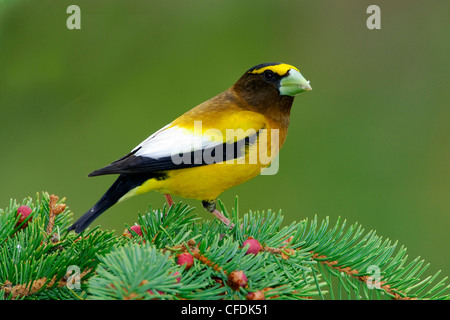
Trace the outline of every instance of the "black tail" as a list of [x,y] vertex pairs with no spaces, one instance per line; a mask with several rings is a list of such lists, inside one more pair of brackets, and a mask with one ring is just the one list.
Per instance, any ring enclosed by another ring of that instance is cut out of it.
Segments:
[[68,231],[75,230],[75,232],[80,233],[85,229],[100,215],[109,208],[119,201],[119,199],[132,189],[142,184],[147,178],[140,177],[132,175],[123,175],[122,173],[114,183],[95,205],[72,225],[68,229]]

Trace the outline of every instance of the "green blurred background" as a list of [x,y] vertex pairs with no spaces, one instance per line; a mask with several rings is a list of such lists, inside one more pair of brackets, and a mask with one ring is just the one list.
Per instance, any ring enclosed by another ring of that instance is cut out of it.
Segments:
[[[64,197],[77,218],[93,205],[114,180],[113,175],[88,179],[87,174],[115,160],[128,152],[149,135],[195,105],[228,88],[249,68],[263,62],[282,61],[297,66],[312,85],[313,91],[299,95],[294,102],[288,139],[281,152],[279,173],[273,176],[260,176],[223,194],[220,199],[231,209],[238,194],[242,210],[283,210],[286,223],[316,216],[320,219],[329,216],[333,224],[339,216],[407,246],[410,257],[420,256],[431,263],[430,271],[443,270],[445,275],[450,275],[448,250],[450,219],[450,80],[450,36],[450,1],[205,1],[123,1],[0,1],[0,208],[8,207],[10,198],[21,200],[44,190]],[[151,204],[155,209],[163,205],[164,197],[156,192],[128,200],[110,209],[92,224],[120,232]],[[66,7],[75,3],[81,7],[81,30],[68,30]],[[366,9],[372,3],[381,7],[381,30],[368,30]],[[201,216],[210,218],[198,201],[174,197],[196,207]]]

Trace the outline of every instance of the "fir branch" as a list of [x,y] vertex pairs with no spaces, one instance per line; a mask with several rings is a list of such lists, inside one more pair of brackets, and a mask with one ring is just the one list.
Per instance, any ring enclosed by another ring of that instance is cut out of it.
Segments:
[[[34,201],[29,197],[20,204],[12,200],[9,208],[1,212],[0,221],[5,224],[0,225],[1,232],[0,244],[0,299],[14,299],[33,298],[44,291],[66,286],[68,278],[67,272],[70,266],[75,265],[80,269],[79,281],[91,276],[98,262],[97,254],[102,254],[110,249],[117,242],[111,243],[114,238],[112,234],[102,231],[94,230],[88,233],[83,237],[79,237],[73,234],[62,236],[60,231],[66,229],[70,222],[72,214],[64,204],[58,203],[58,197],[43,192],[42,198],[37,195]],[[28,205],[32,210],[32,214],[28,215],[27,226],[23,228],[17,224],[17,209],[22,205]]]
[[[202,220],[195,214],[194,209],[181,203],[155,210],[150,207],[146,213],[137,215],[137,226],[127,226],[123,236],[95,228],[79,235],[65,232],[72,219],[72,214],[66,205],[55,196],[44,193],[34,199],[28,198],[19,203],[11,199],[8,209],[0,210],[0,299],[250,299],[450,299],[446,276],[439,281],[439,273],[427,276],[426,271],[429,265],[419,258],[408,260],[405,247],[379,236],[373,231],[366,232],[359,224],[347,225],[346,220],[331,224],[328,218],[321,221],[316,217],[284,225],[282,212],[271,211],[240,213],[237,197],[234,208],[228,210],[219,200],[219,208],[235,225],[231,228],[215,220]],[[28,205],[30,214],[24,219],[18,216],[18,207]],[[191,256],[192,261],[186,264],[178,258],[183,255]],[[249,239],[258,246],[250,251],[250,244],[244,245]],[[75,283],[81,287],[72,288]],[[78,272],[72,273],[73,266]]]
[[[381,271],[385,269],[383,273],[379,278],[376,286],[369,286],[395,300],[407,300],[420,298],[419,292],[431,282],[430,278],[422,281],[417,277],[425,271],[426,267],[422,269],[423,261],[418,262],[418,257],[405,267],[407,258],[404,254],[406,250],[402,247],[396,256],[392,257],[398,243],[391,244],[389,240],[383,240],[372,231],[368,232],[361,240],[364,230],[357,224],[350,226],[344,233],[346,222],[336,224],[333,229],[328,229],[328,218],[318,226],[317,217],[310,224],[310,229],[305,236],[306,244],[316,244],[313,250],[311,258],[325,267],[322,272],[338,278],[340,289],[344,289],[348,294],[355,293],[355,298],[362,298],[358,293],[359,287],[349,280],[354,279],[364,284],[362,288],[366,297],[368,296],[366,283],[373,281],[373,277],[365,272],[371,266]],[[449,299],[449,293],[440,296],[448,287],[448,286],[432,297],[442,299]],[[332,288],[332,282],[328,279],[327,284]],[[413,293],[412,291],[416,288],[423,288]],[[426,298],[429,292],[421,297]]]

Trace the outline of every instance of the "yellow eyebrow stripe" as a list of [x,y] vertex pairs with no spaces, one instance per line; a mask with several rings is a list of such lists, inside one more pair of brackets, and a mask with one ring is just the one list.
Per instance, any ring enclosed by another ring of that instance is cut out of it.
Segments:
[[266,70],[270,70],[276,73],[281,76],[285,75],[290,69],[294,69],[300,72],[297,68],[291,65],[285,64],[279,64],[277,65],[273,65],[267,66],[251,71],[251,73],[256,74],[260,74],[262,73]]

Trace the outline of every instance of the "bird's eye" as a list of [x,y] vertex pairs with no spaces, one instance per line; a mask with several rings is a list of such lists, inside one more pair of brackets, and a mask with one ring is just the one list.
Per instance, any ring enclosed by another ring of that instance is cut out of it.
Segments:
[[274,75],[274,72],[270,70],[266,70],[265,72],[264,70],[264,77],[269,80],[272,79],[273,79]]

